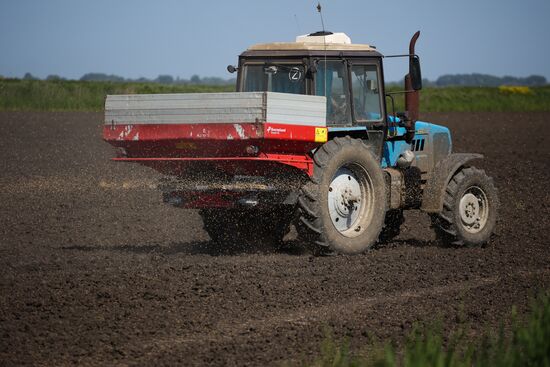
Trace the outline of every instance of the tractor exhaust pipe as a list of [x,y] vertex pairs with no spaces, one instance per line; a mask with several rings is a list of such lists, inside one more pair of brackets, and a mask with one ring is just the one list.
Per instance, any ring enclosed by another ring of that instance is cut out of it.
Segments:
[[405,136],[405,140],[410,143],[414,137],[415,133],[415,124],[419,117],[419,91],[422,87],[420,69],[418,58],[415,53],[415,44],[420,35],[420,31],[418,31],[412,36],[409,47],[409,72],[405,77],[405,109],[407,112],[407,116],[405,119],[404,124],[407,131]]

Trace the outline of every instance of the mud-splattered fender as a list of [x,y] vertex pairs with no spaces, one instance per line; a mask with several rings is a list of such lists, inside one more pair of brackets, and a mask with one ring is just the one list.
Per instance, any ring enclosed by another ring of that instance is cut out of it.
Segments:
[[447,185],[456,172],[469,161],[477,159],[482,159],[484,155],[469,153],[454,153],[439,162],[434,168],[431,175],[427,179],[423,193],[422,198],[421,210],[430,213],[437,213],[442,211],[443,207],[443,197]]

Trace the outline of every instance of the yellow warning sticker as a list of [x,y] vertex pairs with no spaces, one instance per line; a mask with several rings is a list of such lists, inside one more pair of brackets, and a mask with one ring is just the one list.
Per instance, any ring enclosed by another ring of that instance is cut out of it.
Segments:
[[316,127],[315,130],[315,142],[326,142],[328,139],[328,132],[327,128],[322,128]]

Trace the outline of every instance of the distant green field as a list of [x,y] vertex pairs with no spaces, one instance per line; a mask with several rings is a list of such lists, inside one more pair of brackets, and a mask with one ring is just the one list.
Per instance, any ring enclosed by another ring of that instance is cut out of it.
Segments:
[[[85,82],[79,81],[48,81],[34,80],[0,79],[0,111],[99,111],[103,109],[104,99],[107,94],[183,93],[210,92],[227,92],[235,89],[231,86],[183,85],[165,85],[154,83]],[[502,87],[498,88],[480,87],[465,87],[425,88],[421,93],[421,111],[430,112],[470,111],[474,112],[489,111],[550,111],[550,86],[543,87]],[[395,96],[396,111],[403,111],[403,96]],[[388,111],[392,109],[388,98]]]
[[0,79],[0,110],[7,111],[101,111],[104,106],[104,99],[107,94],[137,94],[160,93],[186,93],[209,92],[225,92],[235,90],[232,86],[182,85],[164,85],[156,83],[136,83],[102,82],[61,81],[22,80],[10,79]]
[[[550,86],[543,87],[463,87],[425,88],[420,93],[420,110],[424,112],[511,112],[550,111]],[[400,111],[404,109],[402,96],[395,96],[396,110]],[[388,111],[392,109],[389,99],[387,99]]]

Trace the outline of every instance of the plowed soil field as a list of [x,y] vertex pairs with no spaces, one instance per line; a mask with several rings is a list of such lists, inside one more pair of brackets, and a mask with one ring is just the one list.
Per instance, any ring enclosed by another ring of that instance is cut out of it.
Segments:
[[429,218],[421,212],[409,212],[399,238],[361,256],[313,257],[291,236],[285,250],[269,250],[262,246],[234,250],[213,245],[202,228],[201,219],[195,211],[176,209],[161,203],[161,194],[154,189],[158,174],[138,165],[109,162],[113,150],[101,140],[101,113],[0,113],[0,364],[83,365],[135,364],[142,365],[268,365],[307,360],[317,355],[327,328],[338,338],[349,337],[355,351],[375,340],[402,340],[416,322],[442,320],[446,332],[466,324],[473,336],[508,319],[514,304],[520,314],[528,310],[530,297],[550,286],[550,115],[541,113],[478,113],[426,114],[422,119],[449,126],[454,134],[454,151],[483,153],[487,158],[477,164],[493,176],[500,193],[502,207],[495,237],[486,248],[446,248],[439,245],[429,227]]

